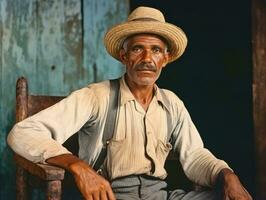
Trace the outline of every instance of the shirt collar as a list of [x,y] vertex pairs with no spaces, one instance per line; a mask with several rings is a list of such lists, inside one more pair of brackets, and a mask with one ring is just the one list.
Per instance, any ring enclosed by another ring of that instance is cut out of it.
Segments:
[[169,105],[170,106],[168,102],[167,102],[165,98],[163,98],[162,93],[162,89],[160,89],[156,84],[154,85],[155,97],[159,103],[169,111],[170,111]]
[[[121,77],[120,82],[120,87],[121,103],[119,104],[123,105],[130,101],[135,101],[135,97],[134,97],[125,81],[125,75]],[[161,91],[161,90],[155,83],[154,87],[154,91],[155,91],[154,95],[154,99],[155,97],[159,103],[169,111],[169,106],[168,104],[162,96]]]
[[125,104],[129,101],[135,100],[135,99],[133,95],[130,90],[125,81],[125,74],[120,80],[120,89],[121,101],[121,105],[124,105]]

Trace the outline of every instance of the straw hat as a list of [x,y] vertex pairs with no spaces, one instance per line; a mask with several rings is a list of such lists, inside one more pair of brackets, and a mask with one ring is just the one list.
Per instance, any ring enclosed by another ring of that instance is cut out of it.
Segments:
[[172,24],[165,22],[165,19],[162,13],[158,10],[153,8],[147,7],[138,7],[130,14],[126,22],[117,25],[111,28],[106,34],[104,38],[104,44],[109,54],[115,58],[115,59],[120,60],[119,56],[119,52],[122,47],[124,40],[130,36],[141,33],[149,33],[158,35],[162,37],[167,41],[170,54],[168,62],[172,62],[178,58],[182,55],[187,45],[187,38],[185,34],[182,29]]

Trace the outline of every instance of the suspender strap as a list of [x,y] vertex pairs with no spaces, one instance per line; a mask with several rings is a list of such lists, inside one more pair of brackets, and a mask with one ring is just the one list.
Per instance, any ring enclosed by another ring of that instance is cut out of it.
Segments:
[[[170,141],[171,139],[172,134],[173,130],[170,128],[174,126],[171,125],[171,116],[169,111],[167,110],[166,109],[167,125],[167,141]],[[164,90],[162,89],[160,89],[160,90],[162,97],[163,100],[169,109],[170,106],[170,102]]]
[[103,133],[103,137],[102,141],[103,143],[103,147],[96,162],[94,166],[94,169],[98,170],[101,166],[103,164],[105,157],[106,159],[107,151],[106,144],[112,137],[114,132],[116,121],[117,114],[118,108],[119,89],[119,80],[117,79],[113,79],[115,80],[110,80],[110,86],[109,103],[105,125]]
[[114,132],[116,119],[117,115],[118,107],[119,89],[119,80],[117,79],[113,80],[110,80],[110,85],[109,104],[106,121],[103,134],[103,144],[104,144],[112,138]]

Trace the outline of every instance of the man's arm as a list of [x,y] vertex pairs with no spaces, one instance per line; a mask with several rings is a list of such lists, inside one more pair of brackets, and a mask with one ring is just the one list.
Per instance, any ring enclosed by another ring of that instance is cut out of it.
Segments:
[[220,185],[222,189],[224,197],[223,198],[224,200],[237,199],[251,200],[252,199],[250,195],[242,185],[238,178],[235,174],[225,162],[214,157],[211,152],[204,148],[203,143],[197,130],[190,117],[188,112],[182,103],[179,107],[179,114],[177,118],[178,119],[178,123],[175,130],[174,137],[176,134],[176,140],[174,140],[174,148],[179,152],[180,160],[182,164],[184,171],[189,178],[196,183],[200,185],[213,187],[216,183]]
[[38,163],[36,162],[45,163],[46,159],[60,155],[70,153],[67,149],[62,146],[64,142],[81,128],[89,119],[97,115],[97,102],[93,91],[89,88],[84,88],[72,93],[69,96],[58,103],[26,119],[16,124],[8,134],[7,141],[13,151],[33,162]]
[[221,187],[223,194],[223,200],[252,200],[252,198],[248,192],[241,183],[239,179],[234,172],[233,172],[229,169],[226,168],[221,170],[217,177],[216,184],[220,187]]
[[115,200],[115,197],[108,181],[103,178],[103,177],[99,175],[85,162],[81,160],[77,157],[71,154],[64,154],[58,156],[52,157],[46,160],[47,163],[61,167],[65,169],[71,173],[74,177],[76,184],[83,196],[86,200]]
[[216,158],[208,149],[204,148],[202,140],[195,126],[190,117],[190,116],[183,103],[177,103],[177,109],[176,113],[177,123],[174,130],[173,135],[173,149],[177,152],[184,171],[187,177],[193,182],[199,185],[204,186],[210,187],[214,186],[216,178],[218,174],[222,169],[226,168],[230,168],[227,163],[222,160]]

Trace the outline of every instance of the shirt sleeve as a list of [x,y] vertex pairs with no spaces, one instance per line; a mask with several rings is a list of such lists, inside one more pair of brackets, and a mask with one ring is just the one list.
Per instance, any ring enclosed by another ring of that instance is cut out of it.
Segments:
[[226,168],[230,169],[226,162],[222,160],[218,159],[208,150],[204,146],[201,138],[185,106],[181,102],[181,106],[179,105],[178,113],[177,118],[177,123],[173,134],[175,139],[174,142],[174,150],[178,153],[180,162],[181,162],[184,171],[188,178],[195,183],[204,186],[208,186],[210,187],[214,185],[217,176],[221,169]]
[[38,162],[45,163],[45,160],[51,157],[63,154],[71,154],[68,150],[61,145],[75,133],[91,118],[97,114],[97,101],[91,88],[84,88],[74,92],[66,98],[54,105],[22,121],[16,124],[12,129],[7,137],[7,141],[10,147],[18,154],[34,162]]

